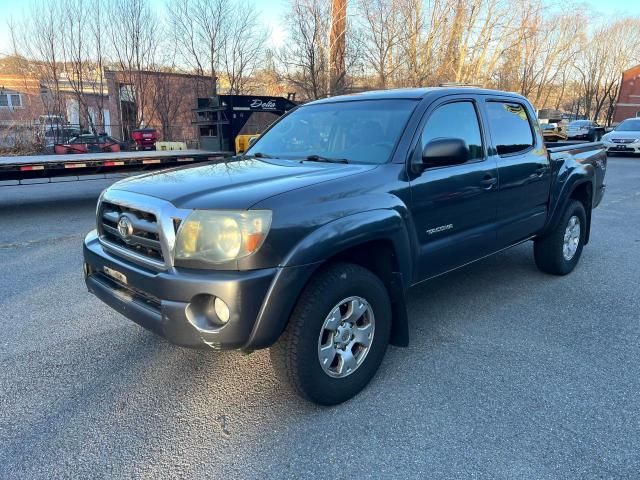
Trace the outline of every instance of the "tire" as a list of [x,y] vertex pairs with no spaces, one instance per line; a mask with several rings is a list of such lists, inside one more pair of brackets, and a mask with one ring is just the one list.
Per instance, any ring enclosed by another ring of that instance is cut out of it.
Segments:
[[[534,256],[537,267],[544,272],[556,275],[566,275],[574,269],[580,258],[584,245],[586,230],[586,214],[583,204],[575,200],[571,200],[556,228],[543,237],[536,239],[534,243]],[[568,234],[570,222],[574,222],[573,218],[577,219],[579,231],[576,236],[574,227]],[[565,251],[565,235],[569,235],[569,242]],[[569,258],[566,254],[571,254]],[[574,247],[570,246],[573,242]]]
[[[359,393],[375,375],[384,357],[389,340],[391,323],[391,305],[388,293],[382,281],[370,271],[357,265],[346,263],[336,263],[325,267],[313,277],[302,293],[295,307],[284,332],[270,350],[271,360],[275,371],[280,380],[289,383],[300,396],[312,402],[323,405],[334,405],[344,402]],[[358,311],[368,308],[354,325],[353,330],[345,331],[338,337],[343,324],[339,323],[351,311],[356,311],[356,307],[335,309],[346,299],[353,299],[346,303],[356,302]],[[370,346],[364,351],[365,346],[355,343],[351,350],[346,346],[331,349],[336,338],[343,339],[348,338],[347,334],[355,331],[352,342],[368,329]],[[347,357],[350,350],[353,359],[360,355],[358,364],[350,372],[345,366],[349,362],[341,360]],[[334,360],[321,365],[320,349],[325,343],[329,351],[328,355]],[[335,332],[326,328],[331,313],[335,313],[338,323]],[[331,356],[332,351],[339,352]]]

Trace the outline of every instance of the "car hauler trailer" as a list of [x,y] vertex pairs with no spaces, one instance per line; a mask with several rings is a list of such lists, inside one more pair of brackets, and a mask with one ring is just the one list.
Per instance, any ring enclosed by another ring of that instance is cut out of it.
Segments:
[[219,152],[195,150],[169,150],[167,151],[141,151],[131,152],[101,153],[0,157],[0,186],[5,186],[101,178],[105,178],[111,174],[171,167],[183,164],[210,161],[221,161],[226,157],[232,156],[232,152]]

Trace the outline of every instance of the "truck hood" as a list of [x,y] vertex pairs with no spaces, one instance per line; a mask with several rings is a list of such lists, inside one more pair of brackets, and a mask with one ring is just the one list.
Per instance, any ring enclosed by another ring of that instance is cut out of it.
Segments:
[[247,209],[261,200],[292,190],[373,169],[377,165],[360,165],[301,162],[290,160],[281,160],[247,159],[236,161],[204,164],[182,167],[135,176],[116,183],[109,188],[156,197],[170,202],[179,208],[196,209]]

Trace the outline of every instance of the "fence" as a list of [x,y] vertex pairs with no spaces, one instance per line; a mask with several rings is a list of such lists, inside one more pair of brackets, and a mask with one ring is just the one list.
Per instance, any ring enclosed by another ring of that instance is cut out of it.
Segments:
[[[17,121],[5,120],[0,122],[0,152],[5,153],[22,154],[44,152],[51,149],[54,144],[66,143],[81,134],[90,134],[94,133],[89,126],[76,124],[64,124]],[[190,148],[199,148],[199,142],[196,128],[192,124],[169,125],[164,128],[156,125],[148,125],[147,128],[153,128],[157,130],[161,141],[167,141],[184,142]],[[108,124],[95,129],[98,134],[105,133],[125,143],[133,143],[129,132],[137,127],[130,125],[124,126],[120,124]]]

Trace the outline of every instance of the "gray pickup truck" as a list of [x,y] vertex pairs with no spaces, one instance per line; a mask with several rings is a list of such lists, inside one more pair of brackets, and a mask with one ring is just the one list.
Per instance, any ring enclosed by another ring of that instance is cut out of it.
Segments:
[[462,88],[426,88],[375,92],[324,99],[294,109],[271,126],[244,155],[227,162],[184,167],[133,177],[116,183],[102,193],[97,206],[97,228],[84,239],[84,272],[88,289],[118,312],[179,346],[253,350],[270,347],[274,368],[303,397],[321,404],[337,404],[357,394],[376,373],[389,343],[405,347],[409,341],[405,294],[409,287],[531,239],[538,268],[551,274],[565,275],[574,269],[590,236],[593,210],[603,197],[606,156],[600,144],[561,145],[547,150],[533,108],[523,96],[497,91]]

